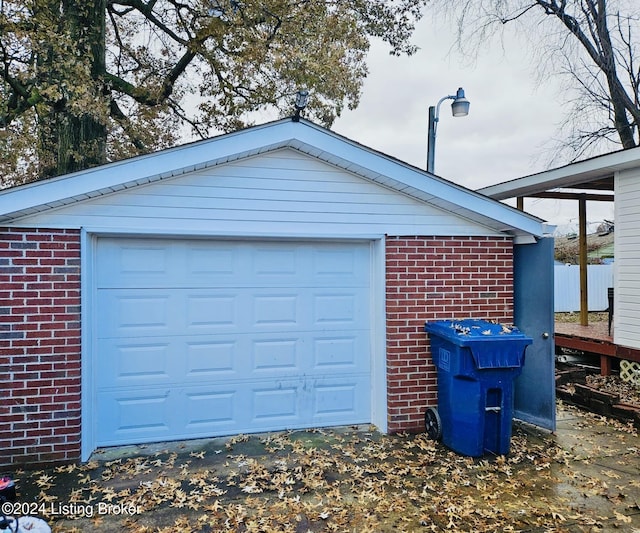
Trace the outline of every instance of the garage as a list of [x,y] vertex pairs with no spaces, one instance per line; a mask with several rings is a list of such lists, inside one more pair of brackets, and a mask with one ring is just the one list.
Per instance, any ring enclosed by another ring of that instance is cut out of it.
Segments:
[[99,238],[97,247],[95,286],[98,311],[95,316],[96,364],[97,445],[101,446],[260,431],[369,422],[370,418],[370,245],[366,242],[271,242],[182,239]]
[[[189,144],[0,191],[0,336],[6,344],[0,351],[0,369],[12,377],[12,386],[0,390],[1,463],[27,465],[87,461],[102,447],[280,430],[366,423],[388,433],[424,431],[425,410],[437,401],[437,372],[430,357],[424,322],[452,317],[474,317],[519,324],[525,333],[540,340],[523,373],[529,386],[523,396],[523,419],[553,427],[553,351],[542,322],[528,328],[522,309],[540,312],[540,295],[552,294],[536,280],[548,229],[539,219],[357,143],[309,121],[284,119]],[[536,294],[522,296],[521,284]]]

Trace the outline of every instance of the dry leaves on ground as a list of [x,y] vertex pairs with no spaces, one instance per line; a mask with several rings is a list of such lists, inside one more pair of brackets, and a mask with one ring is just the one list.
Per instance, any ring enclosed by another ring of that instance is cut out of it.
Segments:
[[596,389],[611,393],[618,395],[622,403],[633,405],[640,406],[640,388],[633,383],[622,380],[619,376],[615,375],[604,376],[597,374],[586,376],[586,384]]
[[[509,456],[475,459],[460,456],[422,435],[385,436],[374,431],[352,430],[345,431],[315,430],[236,438],[219,448],[185,452],[167,451],[148,456],[67,466],[52,470],[23,474],[21,484],[26,495],[31,490],[33,500],[50,502],[52,513],[44,513],[56,532],[86,531],[171,532],[295,532],[470,531],[516,531],[520,530],[563,531],[572,524],[584,531],[599,530],[603,522],[625,526],[632,507],[638,504],[626,498],[627,487],[608,470],[593,478],[573,471],[572,464],[583,459],[557,445],[552,437],[515,430]],[[599,516],[581,503],[596,496],[612,506],[616,514]],[[95,512],[90,517],[77,512],[65,516],[55,511],[56,505],[70,502]],[[112,505],[110,513],[97,514],[98,505]],[[567,489],[558,492],[560,475]],[[124,507],[136,510],[130,515]]]

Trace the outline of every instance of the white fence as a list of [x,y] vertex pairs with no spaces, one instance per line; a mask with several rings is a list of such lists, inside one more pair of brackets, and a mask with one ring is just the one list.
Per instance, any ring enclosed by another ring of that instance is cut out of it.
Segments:
[[[580,311],[580,292],[579,265],[554,265],[554,303],[555,312]],[[608,307],[607,289],[613,286],[613,265],[588,265],[588,285],[587,289],[588,295],[588,311],[605,311]]]

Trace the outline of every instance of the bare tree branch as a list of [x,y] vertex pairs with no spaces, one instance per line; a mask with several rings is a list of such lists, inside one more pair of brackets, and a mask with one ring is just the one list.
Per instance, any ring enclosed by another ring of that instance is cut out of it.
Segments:
[[[439,0],[444,10],[455,15],[458,21],[458,42],[479,48],[492,32],[508,24],[517,25],[520,30],[537,36],[536,42],[542,44],[540,55],[546,62],[546,68],[570,78],[570,86],[578,97],[571,100],[574,119],[565,121],[564,125],[569,126],[574,138],[567,144],[577,151],[582,142],[586,151],[596,148],[596,139],[601,138],[606,147],[612,138],[611,132],[616,132],[618,143],[627,148],[638,146],[638,126],[640,122],[640,69],[637,58],[640,27],[640,5],[632,1],[608,0],[467,0],[454,4]],[[594,134],[589,133],[580,124],[589,125]],[[581,98],[586,105],[581,107]]]

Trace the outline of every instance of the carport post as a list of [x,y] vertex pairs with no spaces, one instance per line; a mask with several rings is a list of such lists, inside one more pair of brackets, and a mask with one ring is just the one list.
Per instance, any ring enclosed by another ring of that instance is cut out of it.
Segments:
[[586,211],[586,194],[580,194],[578,199],[579,203],[579,256],[580,290],[580,323],[584,326],[588,326],[588,305],[587,272],[587,234]]

